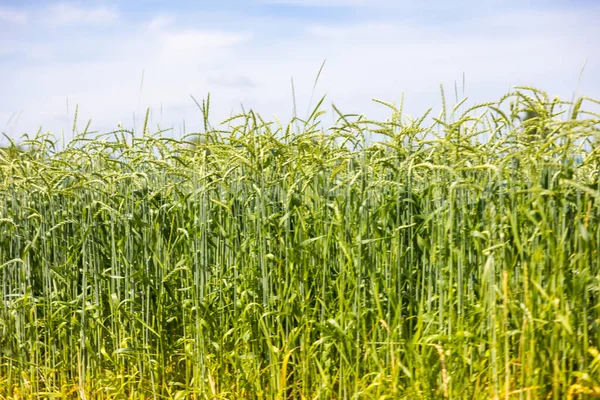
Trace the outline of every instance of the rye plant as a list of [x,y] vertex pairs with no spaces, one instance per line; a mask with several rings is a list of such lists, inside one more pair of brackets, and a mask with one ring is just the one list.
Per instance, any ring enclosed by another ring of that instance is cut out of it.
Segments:
[[322,100],[306,119],[283,125],[267,121],[251,111],[230,118],[217,129],[208,124],[208,100],[202,104],[205,129],[176,140],[159,131],[151,134],[147,118],[141,133],[121,130],[95,136],[86,130],[61,149],[52,135],[24,136],[22,151],[0,151],[0,398],[160,399],[164,398],[383,399],[585,399],[600,396],[600,193],[598,189],[600,116],[584,109],[599,102],[588,98],[566,103],[533,88],[518,88],[498,101],[466,108],[464,101],[434,117],[411,118],[389,103],[391,118],[378,122],[333,110],[338,122],[327,130],[320,123]]

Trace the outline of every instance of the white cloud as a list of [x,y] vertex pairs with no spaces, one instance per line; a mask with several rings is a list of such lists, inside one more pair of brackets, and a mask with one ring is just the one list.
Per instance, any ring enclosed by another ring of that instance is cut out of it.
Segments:
[[32,61],[48,61],[53,54],[53,49],[48,46],[38,43],[33,43],[21,44],[21,43],[5,39],[0,39],[0,56],[8,57],[6,58],[9,59],[14,57],[25,56]]
[[[163,126],[175,126],[178,133],[183,120],[187,119],[187,128],[200,127],[199,114],[189,94],[201,99],[212,88],[235,99],[237,89],[252,90],[251,80],[215,67],[232,59],[237,48],[251,38],[250,33],[219,30],[178,29],[167,23],[158,23],[150,30],[147,23],[141,23],[134,31],[124,36],[118,29],[101,41],[83,36],[77,38],[65,37],[63,46],[69,47],[72,54],[84,54],[75,60],[51,60],[43,65],[25,65],[17,70],[0,67],[0,86],[6,87],[5,82],[17,94],[22,88],[27,94],[14,103],[0,99],[0,115],[5,115],[17,108],[23,109],[23,116],[17,127],[11,124],[11,136],[18,137],[17,132],[35,132],[40,125],[60,136],[60,129],[65,129],[69,139],[72,123],[67,118],[66,98],[69,99],[71,119],[75,105],[79,105],[79,120],[82,127],[91,117],[93,129],[104,131],[115,129],[121,120],[126,128],[132,128],[135,112],[138,125],[147,107],[152,107],[152,124],[159,123]],[[239,108],[240,98],[233,101],[221,98],[212,102],[217,110],[227,110],[218,114],[218,119],[224,119],[232,108]],[[90,47],[103,57],[86,58]],[[20,44],[15,41],[13,48],[17,50]],[[144,83],[140,90],[143,73]],[[167,17],[159,20],[167,22]],[[165,113],[161,117],[161,107]]]
[[154,17],[146,24],[146,28],[151,31],[157,31],[168,27],[174,23],[175,17],[168,15],[159,15]]
[[16,10],[8,8],[0,8],[0,22],[7,23],[22,24],[28,22],[28,15],[25,11]]
[[252,88],[256,86],[254,81],[248,77],[243,75],[237,76],[228,76],[221,75],[217,76],[212,76],[206,79],[208,84],[213,85],[224,88],[233,88],[237,89],[244,88]]
[[14,54],[18,53],[19,49],[19,46],[15,43],[6,39],[0,39],[0,56],[11,56]]
[[200,72],[199,68],[209,68],[219,62],[226,62],[231,59],[236,48],[250,40],[252,34],[219,30],[201,30],[197,29],[179,30],[164,29],[155,31],[153,38],[148,38],[147,42],[154,41],[156,51],[155,70],[160,68],[164,73],[177,75],[186,74],[193,75],[195,71]]
[[111,23],[119,18],[119,12],[115,9],[104,6],[95,8],[83,8],[77,5],[69,3],[57,3],[49,7],[45,17],[48,24],[54,26],[58,26],[70,24],[102,24]]
[[233,46],[249,39],[251,35],[219,31],[187,30],[183,31],[177,31],[161,33],[160,37],[161,49],[161,58],[169,59],[173,56],[180,57],[190,56],[197,52],[205,50]]
[[[332,40],[342,40],[348,42],[357,40],[368,41],[375,39],[379,41],[394,35],[399,39],[406,39],[414,35],[416,29],[421,29],[416,25],[409,26],[404,24],[395,25],[384,23],[359,23],[361,24],[345,25],[339,26],[313,25],[307,26],[306,31],[310,34],[321,39]],[[429,31],[433,32],[435,28],[428,28]],[[404,36],[398,36],[403,32]]]
[[[393,102],[405,94],[405,111],[415,116],[440,103],[439,83],[445,84],[447,101],[454,102],[454,82],[466,75],[466,92],[471,102],[496,100],[515,84],[535,85],[567,100],[576,88],[579,71],[587,57],[588,62],[582,81],[582,93],[600,99],[600,62],[595,49],[600,48],[600,35],[592,35],[597,23],[584,11],[555,11],[532,15],[516,11],[489,17],[437,24],[404,18],[409,24],[393,18],[371,19],[359,24],[348,23],[333,25],[290,21],[281,16],[269,18],[263,15],[260,23],[226,19],[202,20],[186,26],[175,14],[125,23],[125,18],[117,19],[104,36],[65,34],[48,40],[40,27],[34,39],[18,36],[0,39],[0,55],[9,60],[18,49],[34,49],[45,45],[57,53],[46,54],[43,63],[0,64],[0,87],[8,88],[0,103],[0,131],[14,111],[24,110],[17,124],[11,121],[10,136],[17,137],[23,132],[33,133],[42,125],[60,137],[60,129],[70,130],[75,103],[79,105],[79,120],[82,127],[91,117],[92,128],[103,132],[116,128],[118,120],[131,129],[136,113],[138,130],[146,108],[151,107],[151,126],[174,127],[174,136],[180,136],[184,118],[187,133],[201,128],[201,116],[189,94],[200,100],[211,92],[211,121],[216,124],[240,109],[240,102],[269,119],[275,114],[285,122],[292,114],[291,76],[294,80],[299,116],[305,116],[315,77],[323,60],[327,61],[316,90],[314,102],[327,92],[324,110],[333,101],[341,111],[364,113],[371,118],[387,118],[390,112],[370,99],[375,98]],[[184,27],[207,26],[236,26],[232,29],[188,29]],[[322,119],[329,124],[333,115],[329,113]],[[72,58],[59,51],[67,47]],[[585,33],[586,41],[580,40],[581,32]],[[67,96],[70,104],[69,115],[66,106]],[[143,70],[144,82],[140,91]]]
[[359,6],[368,4],[368,0],[261,0],[262,3],[277,5],[289,5],[311,7],[348,7]]

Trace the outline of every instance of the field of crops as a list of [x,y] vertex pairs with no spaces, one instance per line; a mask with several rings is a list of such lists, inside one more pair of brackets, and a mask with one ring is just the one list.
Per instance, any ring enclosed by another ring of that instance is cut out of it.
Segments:
[[26,150],[0,150],[0,398],[301,399],[586,399],[600,397],[600,146],[600,115],[585,110],[600,103],[584,97],[574,103],[552,100],[536,89],[520,88],[498,100],[468,109],[463,105],[445,109],[436,117],[409,118],[390,105],[390,120],[378,122],[332,110],[339,119],[332,129],[321,128],[319,107],[306,119],[283,126],[267,122],[251,112],[234,117],[217,130],[206,122],[202,133],[175,140],[144,125],[143,134],[121,130],[100,136],[84,132],[62,149],[55,137],[40,134],[23,142]]

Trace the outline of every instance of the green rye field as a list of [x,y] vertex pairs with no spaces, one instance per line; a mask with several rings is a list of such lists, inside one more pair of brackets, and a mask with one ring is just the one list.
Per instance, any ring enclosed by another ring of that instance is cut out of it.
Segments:
[[388,103],[390,119],[377,122],[331,110],[337,121],[332,128],[322,128],[322,99],[307,118],[283,125],[266,121],[251,111],[237,115],[215,129],[208,123],[209,99],[200,104],[206,123],[201,132],[174,139],[145,123],[141,133],[121,130],[101,135],[84,131],[62,148],[59,138],[40,132],[0,151],[0,399],[129,399],[600,399],[600,114],[588,111],[600,102],[583,97],[572,102],[551,99],[542,91],[521,86],[497,101],[468,108],[463,104],[415,119]]

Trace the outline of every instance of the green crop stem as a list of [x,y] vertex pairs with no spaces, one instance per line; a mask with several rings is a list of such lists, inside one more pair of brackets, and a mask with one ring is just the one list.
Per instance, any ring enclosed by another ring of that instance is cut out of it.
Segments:
[[[320,126],[322,99],[307,120],[293,120],[287,127],[266,121],[251,111],[232,117],[218,129],[205,122],[203,132],[179,139],[149,133],[148,113],[141,136],[125,129],[94,137],[86,131],[61,150],[55,137],[41,132],[0,152],[0,398],[177,399],[271,398],[276,399],[440,399],[584,399],[600,396],[600,218],[599,165],[600,115],[584,109],[599,102],[585,97],[573,103],[552,100],[538,89],[522,87],[496,101],[466,108],[464,101],[434,117],[411,118],[389,103],[391,118],[382,122],[333,110],[338,121],[329,130]],[[208,120],[208,100],[201,105]]]

